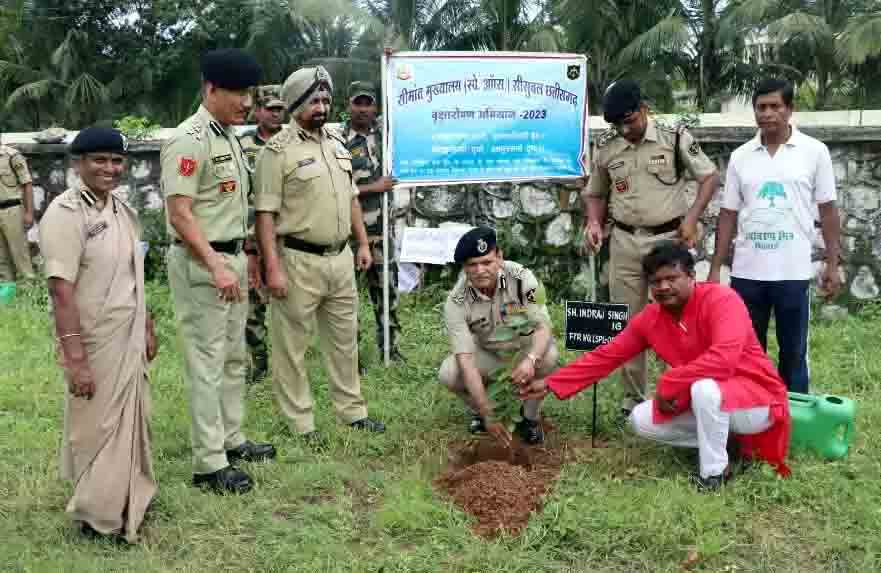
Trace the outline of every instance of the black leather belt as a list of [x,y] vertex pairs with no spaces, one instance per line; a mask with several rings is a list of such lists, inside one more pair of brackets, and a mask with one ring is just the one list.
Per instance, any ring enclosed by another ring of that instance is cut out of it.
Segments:
[[283,243],[286,248],[297,250],[317,255],[335,255],[341,252],[346,243],[345,241],[335,245],[319,245],[302,240],[292,236],[287,235],[283,237]]
[[681,216],[672,220],[662,224],[654,226],[636,227],[621,223],[617,221],[613,224],[617,227],[630,234],[636,234],[640,231],[650,235],[658,235],[663,234],[677,230],[680,226],[683,219]]
[[[216,241],[208,242],[214,251],[232,255],[238,255],[243,249],[244,243],[244,239],[235,239],[237,240],[221,241]],[[179,239],[175,239],[174,243],[181,246],[185,246],[184,242]]]
[[0,201],[0,209],[5,209],[21,205],[21,199],[14,199],[8,200]]

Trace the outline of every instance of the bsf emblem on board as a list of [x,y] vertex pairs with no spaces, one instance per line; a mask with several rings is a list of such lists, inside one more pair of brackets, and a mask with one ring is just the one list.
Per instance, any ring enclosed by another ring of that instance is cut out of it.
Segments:
[[580,65],[576,64],[572,64],[567,67],[567,75],[568,79],[573,80],[580,78]]

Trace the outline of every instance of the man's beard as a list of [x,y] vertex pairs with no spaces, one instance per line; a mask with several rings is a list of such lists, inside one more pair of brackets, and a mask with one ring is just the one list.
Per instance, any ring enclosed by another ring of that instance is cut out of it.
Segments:
[[327,121],[327,115],[323,116],[315,116],[311,118],[307,122],[310,130],[317,130],[321,128]]

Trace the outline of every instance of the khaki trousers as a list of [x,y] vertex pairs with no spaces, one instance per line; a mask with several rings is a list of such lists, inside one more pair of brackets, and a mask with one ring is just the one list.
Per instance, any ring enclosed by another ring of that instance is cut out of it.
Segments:
[[[454,355],[448,355],[442,363],[439,370],[439,382],[447,387],[453,392],[464,399],[474,414],[473,405],[469,403],[470,399],[459,364]],[[509,364],[508,360],[478,347],[474,354],[474,362],[481,376],[485,380],[488,375],[494,371]],[[536,374],[536,379],[542,379],[549,375],[558,368],[559,353],[553,340],[549,344],[548,349],[537,365]],[[524,402],[524,416],[531,420],[538,420],[542,400],[528,400]]]
[[[237,447],[245,441],[241,428],[243,416],[243,393],[246,371],[245,325],[248,307],[247,299],[237,303],[220,300],[210,272],[192,258],[185,247],[174,245],[169,249],[168,262],[169,281],[173,296],[185,366],[185,375],[190,397],[191,433],[194,473],[210,473],[228,466],[225,450]],[[246,256],[241,253],[235,256],[224,254],[227,266],[239,276],[241,293],[248,293]]]
[[0,282],[13,282],[17,279],[30,279],[34,277],[27,240],[22,219],[23,212],[21,205],[0,209]]
[[[631,318],[644,309],[648,299],[648,286],[642,272],[642,260],[658,241],[672,239],[678,237],[678,231],[657,235],[631,234],[613,226],[610,242],[610,302],[627,304]],[[646,360],[645,353],[641,353],[623,366],[621,380],[626,394],[620,407],[629,411],[637,404],[645,400],[647,394],[646,381]]]
[[314,325],[317,318],[320,342],[330,385],[330,397],[339,420],[346,424],[365,418],[367,414],[366,404],[361,394],[358,370],[357,325],[358,294],[356,289],[352,250],[347,246],[337,255],[317,255],[278,246],[289,286],[286,299],[272,299],[270,316],[271,360],[275,392],[280,409],[295,431],[302,434],[315,431],[312,398],[305,365],[305,353],[310,344]]

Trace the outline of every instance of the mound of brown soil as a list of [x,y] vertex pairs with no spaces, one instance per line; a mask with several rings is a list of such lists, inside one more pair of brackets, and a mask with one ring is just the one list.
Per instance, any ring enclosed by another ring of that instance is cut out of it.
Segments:
[[449,495],[457,505],[477,519],[474,530],[478,535],[490,536],[503,531],[516,533],[526,526],[531,513],[541,508],[543,498],[559,474],[563,458],[559,450],[548,447],[529,447],[515,441],[511,448],[504,448],[490,438],[481,438],[451,448],[450,464],[434,481],[434,485]]

